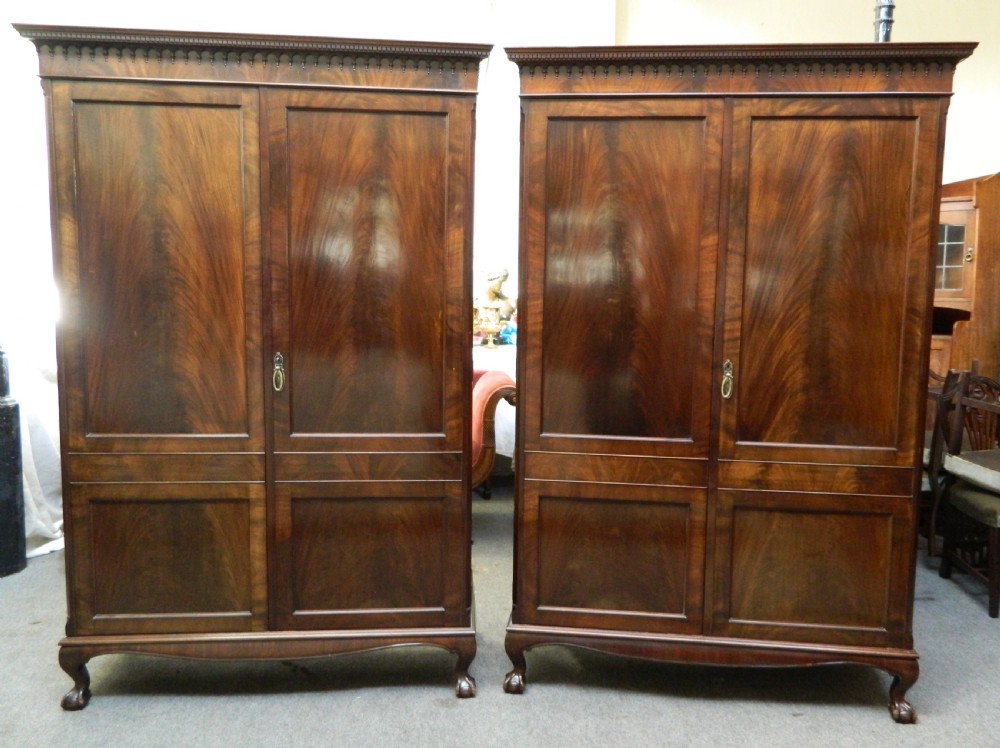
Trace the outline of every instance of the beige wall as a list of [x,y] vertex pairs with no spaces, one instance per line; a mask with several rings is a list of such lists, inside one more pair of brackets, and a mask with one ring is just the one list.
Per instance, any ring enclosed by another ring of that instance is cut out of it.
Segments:
[[[516,266],[518,206],[518,84],[516,68],[507,59],[502,46],[559,45],[807,42],[847,42],[872,40],[875,0],[840,0],[810,3],[770,0],[382,0],[364,5],[285,3],[246,0],[238,6],[211,0],[181,0],[156,4],[117,0],[89,3],[66,0],[6,0],[0,13],[0,81],[3,85],[4,116],[0,118],[0,321],[0,341],[15,355],[41,343],[50,352],[55,305],[52,300],[46,154],[43,107],[34,48],[10,27],[10,22],[365,37],[494,43],[498,47],[482,69],[478,116],[475,200],[474,269],[477,280],[496,269]],[[1000,171],[1000,139],[994,135],[1000,111],[1000,41],[1000,0],[898,0],[893,38],[897,41],[981,41],[980,50],[959,68],[946,145],[945,178],[949,181]]]
[[[616,1],[612,0],[382,0],[372,3],[276,3],[248,0],[237,5],[216,0],[174,0],[169,3],[137,3],[132,0],[103,0],[99,3],[81,3],[75,0],[6,0],[0,12],[0,82],[3,86],[4,117],[0,117],[0,241],[0,343],[16,358],[32,357],[39,343],[48,348],[44,357],[50,358],[55,305],[52,294],[46,153],[43,98],[37,79],[37,60],[34,48],[11,28],[11,23],[93,26],[491,43],[497,46],[481,72],[477,119],[474,255],[477,280],[505,266],[516,276],[518,201],[519,106],[517,69],[504,55],[503,46],[614,44]],[[517,293],[513,281],[504,290]]]
[[[865,42],[874,40],[875,0],[844,0],[794,3],[787,0],[618,0],[615,41],[620,44],[780,43],[817,42]],[[972,57],[960,64],[955,83],[955,95],[950,108],[945,150],[944,182],[1000,172],[1000,40],[1000,0],[896,0],[892,40],[899,42],[932,41],[976,41],[981,44]]]

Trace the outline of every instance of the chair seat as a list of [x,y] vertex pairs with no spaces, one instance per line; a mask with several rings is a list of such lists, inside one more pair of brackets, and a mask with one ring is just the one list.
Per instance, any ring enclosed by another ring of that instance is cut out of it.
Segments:
[[951,487],[949,494],[950,503],[953,508],[987,527],[1000,528],[1000,495],[991,492],[973,484],[960,480]]
[[1000,494],[1000,449],[965,451],[958,454],[949,454],[945,456],[944,467],[947,472],[960,479],[975,486]]
[[472,450],[471,459],[472,467],[471,487],[476,488],[484,485],[484,497],[489,498],[488,479],[493,467],[495,456],[495,434],[494,427],[495,411],[499,400],[503,399],[513,404],[516,391],[515,381],[504,372],[496,370],[474,370],[472,382]]

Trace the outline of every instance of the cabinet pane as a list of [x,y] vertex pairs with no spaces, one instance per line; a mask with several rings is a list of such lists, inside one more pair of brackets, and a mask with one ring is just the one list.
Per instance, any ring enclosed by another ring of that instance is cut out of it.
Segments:
[[390,628],[453,625],[468,621],[470,584],[468,527],[463,515],[467,510],[467,494],[460,482],[426,481],[345,481],[284,483],[276,487],[275,522],[277,535],[288,540],[279,544],[270,571],[272,625],[295,630]]
[[[872,515],[861,511],[851,514],[839,509],[835,512],[805,512],[799,507],[790,510],[746,506],[735,509],[732,522],[731,613],[733,619],[782,625],[818,625],[880,628],[885,626],[889,579],[881,560],[888,557],[891,543],[891,516]],[[866,579],[865,585],[845,585],[842,579]],[[872,574],[872,569],[881,569],[881,575]]]
[[746,240],[742,281],[741,356],[736,368],[738,392],[737,439],[741,442],[774,444],[895,447],[898,432],[900,363],[907,297],[908,237],[906,230],[912,199],[911,169],[898,166],[913,163],[917,127],[913,119],[867,118],[754,117],[750,122]]
[[136,483],[73,484],[68,494],[68,517],[74,542],[68,546],[67,565],[74,570],[73,600],[68,626],[70,634],[169,633],[262,629],[266,622],[264,494],[262,484],[191,483],[134,484]]
[[961,291],[965,285],[965,242],[966,226],[959,224],[946,224],[942,223],[939,227],[939,237],[937,257],[937,290]]
[[446,526],[444,503],[442,497],[367,497],[333,498],[297,495],[292,501],[292,544],[294,549],[293,610],[298,614],[338,611],[361,611],[379,613],[391,608],[412,609],[440,609],[444,608],[443,551],[442,528]]
[[722,531],[717,541],[713,627],[717,634],[816,642],[886,645],[905,623],[911,601],[897,592],[906,580],[913,535],[908,499],[877,496],[844,498],[844,494],[723,490],[719,492],[717,527]]
[[443,368],[446,252],[448,120],[443,114],[369,112],[289,109],[287,116],[289,283],[291,343],[291,430],[298,434],[438,433],[443,431]]
[[172,105],[78,101],[74,104],[77,188],[76,203],[81,273],[78,310],[85,371],[85,428],[87,434],[244,434],[249,432],[246,353],[247,330],[244,288],[245,230],[242,110],[237,106]]
[[700,488],[587,482],[529,481],[520,497],[522,519],[538,529],[518,547],[519,563],[532,570],[517,577],[518,616],[545,624],[583,626],[601,629],[628,630],[639,626],[645,631],[697,633],[701,630],[705,565],[704,546],[706,491]]
[[677,361],[695,361],[699,350],[698,275],[703,223],[703,177],[706,160],[706,128],[703,118],[554,119],[549,122],[546,182],[546,250],[544,300],[542,427],[544,433],[674,438],[691,438],[694,366],[675,366]]
[[249,612],[251,608],[251,584],[249,506],[248,501],[160,501],[144,499],[129,501],[93,501],[91,508],[93,535],[95,580],[99,581],[94,608],[97,614],[167,615],[233,612]]
[[686,613],[688,572],[690,565],[690,507],[685,503],[619,501],[541,496],[539,500],[539,607],[639,614],[646,613],[682,615]]

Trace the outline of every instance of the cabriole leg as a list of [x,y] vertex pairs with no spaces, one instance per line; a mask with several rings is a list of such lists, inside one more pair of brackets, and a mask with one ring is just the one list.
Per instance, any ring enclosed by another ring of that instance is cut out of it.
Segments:
[[74,680],[74,687],[64,695],[61,705],[64,710],[73,711],[80,710],[87,706],[91,697],[90,687],[90,677],[86,665],[90,658],[85,652],[79,649],[73,649],[61,648],[59,654],[59,661],[61,668]]
[[509,636],[505,643],[505,648],[510,659],[513,665],[513,669],[506,675],[503,685],[504,691],[509,694],[523,694],[525,689],[525,682],[526,664],[523,645],[516,644],[512,643]]
[[458,658],[455,669],[455,693],[458,698],[470,698],[476,696],[476,680],[467,672],[476,653],[476,646],[474,638],[467,642],[462,642],[457,649]]
[[919,673],[917,663],[913,662],[911,667],[892,672],[893,680],[889,690],[889,708],[891,716],[898,724],[912,724],[916,722],[916,713],[905,697],[906,692],[916,681]]

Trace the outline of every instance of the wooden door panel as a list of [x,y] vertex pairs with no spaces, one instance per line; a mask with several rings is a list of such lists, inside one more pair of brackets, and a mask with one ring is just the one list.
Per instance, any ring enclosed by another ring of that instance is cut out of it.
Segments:
[[633,629],[639,620],[646,631],[700,631],[703,578],[705,490],[695,488],[531,481],[526,484],[519,511],[534,529],[519,547],[519,569],[534,569],[532,575],[518,577],[518,623],[553,623],[612,629]]
[[463,175],[471,157],[467,110],[439,97],[281,92],[265,94],[269,135],[268,151],[271,216],[273,347],[285,356],[286,389],[274,396],[277,451],[390,451],[463,449],[468,389],[468,321],[469,289],[465,205],[472,185]]
[[701,626],[710,410],[723,115],[721,102],[689,101],[600,102],[526,101],[523,254],[519,339],[522,348],[518,410],[524,457],[519,462],[518,568],[537,570],[517,580],[517,622],[627,630],[639,624],[650,631],[695,633]]
[[290,629],[431,626],[467,621],[466,594],[470,581],[459,571],[468,566],[468,526],[459,500],[460,483],[402,481],[382,487],[369,482],[278,484],[278,530],[288,554],[280,556],[277,574],[272,576],[279,625]]
[[542,344],[542,433],[692,439],[695,431],[692,408],[694,369],[674,365],[698,358],[698,278],[702,220],[702,195],[705,125],[701,119],[651,119],[549,120],[546,183],[546,266],[544,295],[545,323]]
[[734,110],[734,204],[728,265],[725,359],[733,361],[736,385],[733,399],[722,406],[722,456],[740,459],[793,459],[870,464],[911,464],[916,450],[912,437],[919,393],[909,372],[919,370],[914,357],[928,303],[926,290],[929,225],[910,221],[933,196],[933,185],[914,176],[925,172],[920,162],[929,134],[921,127],[920,106],[862,104],[837,112],[823,103],[740,102]]
[[[523,299],[519,335],[527,350],[528,367],[538,367],[539,376],[525,377],[519,392],[519,415],[525,422],[526,449],[573,452],[644,453],[703,456],[707,450],[710,368],[721,154],[721,106],[703,102],[643,102],[639,117],[634,103],[531,102],[525,138],[543,144],[524,165],[538,177],[527,177],[526,206],[545,205],[545,210],[529,210],[525,217],[524,240],[537,249],[528,250],[522,276]],[[655,440],[659,447],[642,446]]]
[[805,494],[744,491],[720,491],[717,502],[716,528],[718,532],[713,634],[796,641],[893,645],[910,645],[889,640],[889,632],[907,631],[909,578],[906,570],[912,565],[912,508],[906,499],[867,496],[863,501],[835,494]]
[[288,116],[290,206],[289,296],[290,300],[290,360],[295,363],[290,393],[292,433],[442,433],[443,371],[444,275],[447,118],[417,114],[294,110]]
[[[749,442],[887,447],[895,446],[898,397],[893,389],[877,385],[897,380],[906,287],[905,250],[907,235],[897,229],[908,221],[911,177],[909,171],[885,166],[912,161],[915,131],[914,121],[872,120],[775,119],[754,122],[750,155],[748,210],[741,335],[740,387],[752,395],[738,400],[738,441]],[[808,176],[788,177],[788,163],[809,163]]]
[[267,140],[264,169],[268,179],[271,328],[272,349],[284,355],[285,387],[271,393],[275,455],[272,464],[274,541],[271,559],[272,626],[302,630],[469,625],[470,615],[468,484],[471,399],[469,210],[471,190],[471,114],[465,103],[444,96],[276,90],[263,93]]
[[266,625],[264,485],[260,484],[91,484],[70,486],[67,505],[74,532],[67,563],[75,569],[76,602],[69,626],[75,634],[104,633],[173,633],[263,629]]
[[58,176],[62,210],[72,211],[74,223],[63,232],[59,248],[62,285],[66,302],[64,332],[71,380],[82,385],[69,393],[69,442],[75,450],[131,449],[157,451],[173,441],[199,439],[198,450],[262,449],[263,435],[259,371],[259,233],[255,99],[247,93],[178,87],[155,91],[138,86],[81,85],[55,88],[56,105],[71,111],[72,132],[56,132],[55,159],[73,161],[73,182]]

